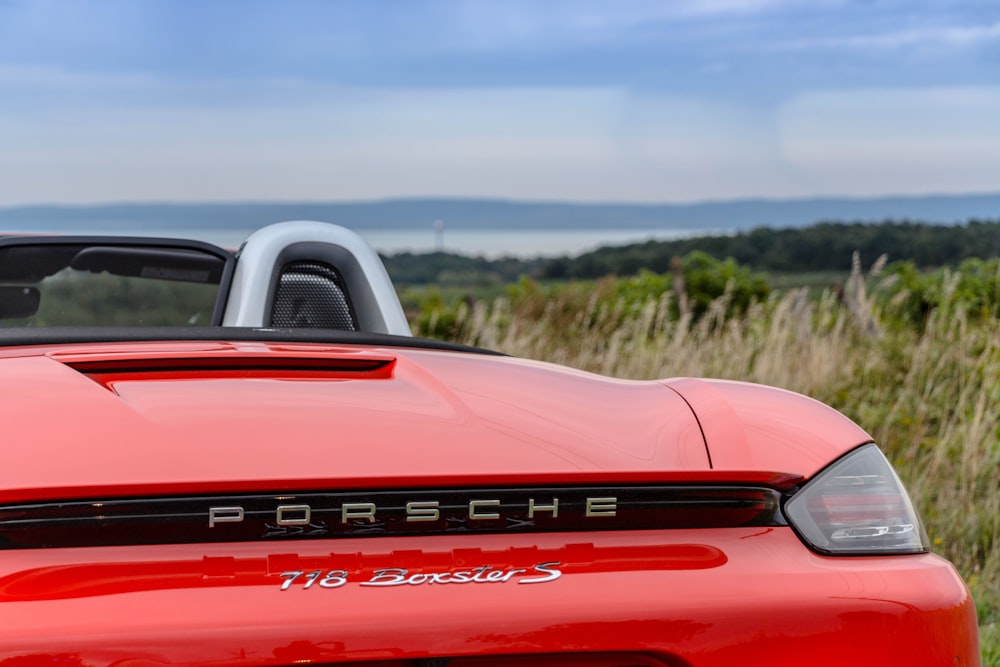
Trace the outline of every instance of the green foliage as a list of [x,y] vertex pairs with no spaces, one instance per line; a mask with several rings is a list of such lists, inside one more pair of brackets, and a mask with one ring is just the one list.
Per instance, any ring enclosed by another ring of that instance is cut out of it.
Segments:
[[762,275],[752,273],[748,267],[739,265],[734,259],[730,258],[720,262],[704,252],[696,251],[689,254],[682,262],[685,290],[688,298],[692,303],[695,316],[701,315],[708,310],[710,304],[726,294],[731,311],[740,313],[745,312],[752,302],[765,299],[771,291],[766,280]]
[[673,277],[669,274],[662,274],[643,269],[636,275],[628,278],[608,279],[611,283],[609,293],[606,298],[616,301],[620,301],[623,305],[622,309],[630,313],[637,313],[649,302],[659,300],[663,294],[673,289]]
[[447,340],[458,339],[462,333],[461,317],[465,300],[452,300],[448,303],[437,288],[432,288],[415,295],[411,293],[407,299],[401,299],[408,314],[412,327],[426,337]]
[[413,285],[434,285],[440,287],[454,286],[466,289],[477,286],[516,281],[522,275],[530,275],[538,272],[538,267],[543,260],[523,260],[515,258],[503,258],[492,260],[481,257],[474,257],[442,252],[421,254],[403,253],[381,257],[396,287],[405,287]]
[[1000,623],[992,623],[980,626],[980,640],[982,648],[982,663],[983,667],[1000,667]]
[[[543,284],[524,276],[507,288],[505,297],[520,318],[531,321],[548,318],[569,335],[600,320],[608,335],[622,322],[641,312],[651,304],[668,301],[672,320],[688,314],[696,319],[702,316],[711,304],[724,297],[727,310],[734,313],[743,312],[753,303],[767,298],[770,292],[766,279],[731,259],[719,261],[704,253],[696,252],[676,262],[672,272],[663,274],[641,269],[636,275],[624,278],[606,277],[596,281]],[[437,289],[431,289],[415,302],[417,309],[410,312],[415,331],[424,337],[451,338],[463,332],[463,316],[468,314],[474,303],[469,297],[445,301]]]
[[946,268],[931,272],[921,272],[913,262],[898,262],[888,266],[886,272],[890,279],[884,282],[880,294],[882,302],[888,313],[909,325],[923,325],[932,311],[942,311],[954,315],[958,311],[972,318],[996,317],[1000,311],[1000,259],[983,260],[974,258],[963,261],[956,270]]
[[[604,247],[572,259],[558,261],[558,275],[563,278],[592,278],[608,274],[627,275],[644,268],[657,272],[669,271],[673,257],[700,251],[716,257],[731,257],[737,262],[759,271],[802,272],[842,270],[855,251],[866,257],[876,257],[886,253],[892,260],[909,260],[922,267],[953,265],[973,256],[983,259],[1000,254],[1000,221],[972,221],[964,225],[947,226],[907,221],[886,221],[879,223],[843,223],[825,222],[799,229],[775,229],[764,227],[731,235],[720,235],[664,241],[653,241],[617,247]],[[551,264],[542,268],[542,277],[549,277]]]

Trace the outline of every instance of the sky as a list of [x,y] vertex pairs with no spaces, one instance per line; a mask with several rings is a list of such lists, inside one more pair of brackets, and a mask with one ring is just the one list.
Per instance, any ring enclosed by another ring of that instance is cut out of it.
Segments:
[[692,202],[721,199],[950,194],[1000,191],[1000,2],[990,0],[389,0],[0,0],[0,205],[167,201],[342,201],[443,196],[586,202]]

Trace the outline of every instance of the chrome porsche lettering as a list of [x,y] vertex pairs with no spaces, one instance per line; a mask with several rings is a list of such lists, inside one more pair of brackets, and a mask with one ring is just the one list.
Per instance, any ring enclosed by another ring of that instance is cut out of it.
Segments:
[[528,518],[534,518],[536,511],[543,512],[541,511],[551,512],[553,518],[558,517],[558,498],[553,498],[553,499],[550,505],[536,505],[534,498],[530,498],[528,504]]
[[[348,502],[327,507],[304,504],[282,504],[266,512],[265,522],[279,527],[308,526],[318,521],[317,514],[339,514],[339,524],[357,526],[374,525],[392,518],[407,523],[430,523],[443,520],[479,522],[506,519],[512,526],[531,526],[536,518],[541,517],[550,520],[560,520],[561,505],[559,497],[540,499],[530,497],[517,503],[495,498],[475,498],[459,504],[452,501],[445,503],[439,500],[413,500],[389,506],[381,506],[374,502]],[[208,527],[213,528],[221,524],[241,523],[248,520],[248,515],[258,518],[265,513],[257,508],[249,512],[244,506],[229,505],[208,508]],[[584,518],[615,517],[618,510],[618,497],[587,497],[572,501]]]
[[489,519],[498,519],[500,516],[498,512],[481,512],[480,507],[500,507],[500,500],[474,500],[469,502],[468,511],[468,518],[480,520]]
[[[553,561],[535,564],[530,570],[521,568],[498,568],[488,565],[465,570],[438,572],[413,572],[404,568],[384,568],[375,570],[373,574],[365,580],[358,582],[360,586],[379,587],[462,584],[496,584],[514,581],[518,584],[537,584],[553,582],[561,577],[560,562]],[[349,573],[344,570],[333,570],[327,571],[317,570],[312,572],[298,571],[283,571],[280,576],[284,579],[280,587],[281,592],[295,587],[307,590],[317,585],[322,588],[332,589],[341,587],[349,582]]]
[[278,507],[276,511],[276,524],[279,526],[302,526],[311,524],[311,508],[307,505],[284,505]]
[[213,527],[219,523],[238,523],[244,520],[245,513],[243,508],[238,506],[230,506],[228,507],[213,507],[209,508],[209,516],[208,523],[209,527]]
[[375,515],[377,508],[375,504],[371,503],[344,503],[341,509],[341,523],[345,524],[349,523],[351,519],[365,519],[370,523],[376,523]]
[[436,521],[440,519],[439,501],[413,501],[406,504],[407,522],[419,522]]
[[617,497],[605,497],[603,498],[587,498],[586,503],[586,517],[616,516],[617,512]]

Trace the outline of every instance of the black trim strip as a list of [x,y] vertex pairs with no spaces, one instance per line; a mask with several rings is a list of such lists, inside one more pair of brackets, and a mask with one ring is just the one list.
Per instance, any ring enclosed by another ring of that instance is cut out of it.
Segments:
[[502,353],[481,348],[431,339],[367,332],[358,332],[318,329],[280,329],[218,326],[214,327],[59,327],[37,328],[0,328],[0,347],[74,344],[79,343],[110,343],[194,341],[206,341],[335,344],[424,349],[506,356]]
[[279,373],[283,372],[350,373],[366,373],[384,369],[394,362],[389,359],[365,359],[337,358],[327,359],[311,357],[293,358],[280,357],[274,358],[236,355],[230,358],[208,359],[200,358],[166,357],[162,359],[146,360],[127,359],[96,362],[70,362],[66,364],[86,375],[146,373],[205,373],[248,372]]
[[0,506],[0,548],[25,548],[284,540],[288,539],[426,535],[668,529],[786,525],[780,509],[781,493],[765,487],[709,485],[552,487],[313,492],[190,497],[138,498],[42,503]]

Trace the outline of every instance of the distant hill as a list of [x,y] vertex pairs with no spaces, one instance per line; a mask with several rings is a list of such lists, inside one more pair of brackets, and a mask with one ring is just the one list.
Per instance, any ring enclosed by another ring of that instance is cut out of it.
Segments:
[[765,226],[777,228],[800,227],[823,221],[877,222],[889,219],[951,224],[976,219],[1000,217],[1000,193],[990,194],[904,197],[713,201],[690,204],[595,204],[511,201],[484,199],[395,199],[367,202],[125,203],[94,205],[37,205],[0,208],[0,229],[11,231],[78,231],[96,228],[104,230],[187,229],[252,230],[272,222],[294,219],[311,219],[335,222],[360,231],[384,229],[426,229],[436,220],[444,220],[449,229],[488,230],[646,229],[650,230],[695,229],[740,231]]

